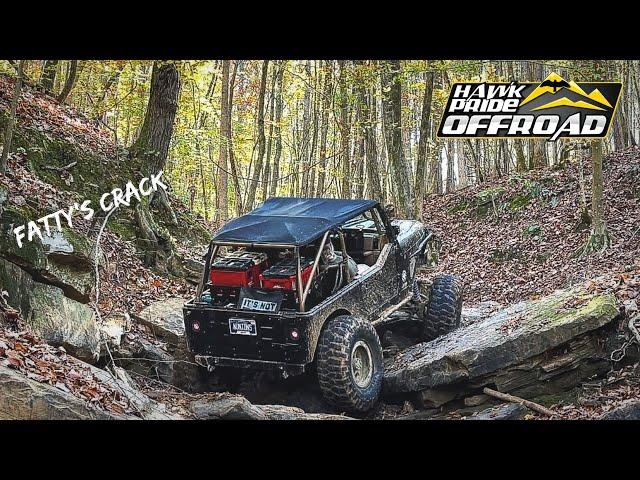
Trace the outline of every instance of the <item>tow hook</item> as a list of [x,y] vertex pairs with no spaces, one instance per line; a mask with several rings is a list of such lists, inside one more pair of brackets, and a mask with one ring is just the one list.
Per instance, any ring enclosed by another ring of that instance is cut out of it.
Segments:
[[215,366],[213,365],[208,364],[207,366],[207,370],[209,373],[214,372],[215,368]]
[[289,375],[287,371],[285,370],[283,366],[280,366],[281,374],[282,378],[285,379],[289,377]]

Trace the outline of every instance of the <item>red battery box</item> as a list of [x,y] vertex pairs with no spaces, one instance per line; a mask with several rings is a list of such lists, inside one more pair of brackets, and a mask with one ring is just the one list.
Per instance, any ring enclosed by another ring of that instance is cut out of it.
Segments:
[[242,286],[253,287],[259,287],[261,273],[267,265],[267,255],[263,253],[253,252],[234,252],[234,253],[217,258],[211,267],[210,274],[210,279],[213,286],[242,287]]
[[[271,289],[280,289],[292,291],[297,291],[297,261],[294,259],[287,259],[276,264],[263,271],[260,275],[260,280],[262,288]],[[313,262],[311,259],[301,258],[300,261],[303,287],[306,284],[311,274]]]

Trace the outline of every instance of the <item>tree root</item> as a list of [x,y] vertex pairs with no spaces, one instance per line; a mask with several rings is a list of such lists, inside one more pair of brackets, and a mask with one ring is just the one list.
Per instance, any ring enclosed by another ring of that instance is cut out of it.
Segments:
[[139,240],[142,244],[141,247],[144,252],[144,264],[147,266],[156,266],[158,257],[159,241],[154,228],[155,224],[148,209],[143,203],[139,203],[135,206],[134,215],[139,231]]
[[612,246],[612,239],[608,231],[606,230],[600,234],[592,232],[584,245],[576,250],[572,256],[575,258],[582,258],[596,252],[601,252]]
[[168,218],[170,223],[174,226],[178,226],[178,221],[175,212],[170,204],[166,191],[160,189],[151,196],[150,205],[158,208],[166,214]]

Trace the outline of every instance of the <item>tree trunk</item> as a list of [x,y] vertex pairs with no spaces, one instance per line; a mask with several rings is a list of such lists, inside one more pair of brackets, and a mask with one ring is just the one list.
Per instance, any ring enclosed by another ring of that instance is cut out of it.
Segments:
[[240,185],[238,172],[233,145],[233,132],[232,123],[234,91],[237,71],[240,61],[235,61],[232,73],[230,78],[228,90],[228,109],[226,133],[227,137],[228,159],[230,171],[234,188],[235,198],[235,205],[236,215],[239,216],[243,214],[243,205],[242,190]]
[[338,101],[340,120],[339,124],[340,128],[340,144],[341,174],[342,178],[341,185],[341,197],[347,199],[351,198],[351,176],[350,153],[350,133],[349,112],[348,93],[346,75],[346,61],[339,59]]
[[246,212],[252,209],[254,202],[260,174],[262,170],[266,146],[266,141],[264,129],[264,110],[266,86],[269,60],[264,60],[262,66],[262,71],[259,92],[257,110],[257,123],[258,149],[256,162],[253,173],[250,187],[247,193],[247,199],[245,207]]
[[414,191],[415,191],[416,207],[419,216],[422,209],[422,204],[426,192],[428,167],[429,140],[431,109],[435,76],[433,70],[425,73],[425,90],[423,98],[417,156],[415,186]]
[[220,133],[220,145],[218,165],[219,169],[218,175],[218,183],[216,203],[216,219],[220,222],[225,222],[228,218],[228,191],[227,183],[228,179],[227,175],[228,157],[228,140],[229,136],[227,131],[229,124],[229,86],[230,60],[223,60],[222,67],[222,81],[221,102]]
[[[172,136],[180,89],[180,76],[175,63],[158,61],[153,64],[150,93],[144,120],[138,137],[130,149],[130,157],[141,163],[142,170],[148,175],[157,173],[164,169]],[[166,236],[157,225],[149,209],[149,204],[155,204],[161,207],[169,216],[172,223],[177,225],[177,220],[174,213],[169,204],[166,192],[161,188],[135,205],[135,216],[139,228],[140,240],[145,254],[144,258],[146,266],[156,266],[159,252],[159,240]],[[167,241],[166,248],[171,248]]]
[[272,178],[270,188],[270,196],[276,196],[280,172],[279,162],[282,150],[282,145],[281,126],[283,107],[283,78],[286,62],[283,60],[279,66],[276,82],[276,89],[277,93],[275,99],[275,123],[274,127],[275,139],[275,147],[273,167]]
[[593,174],[592,183],[592,199],[593,221],[593,234],[600,236],[604,235],[606,230],[604,218],[603,189],[603,181],[602,164],[603,160],[602,141],[599,140],[592,143],[592,149]]
[[156,173],[163,169],[165,165],[173,130],[177,110],[180,87],[180,78],[176,65],[172,62],[158,62],[153,63],[150,93],[144,120],[139,135],[130,150],[132,157],[142,160],[142,166],[147,174]]
[[308,191],[309,175],[309,166],[311,161],[310,154],[311,116],[312,100],[311,95],[312,87],[311,78],[312,80],[310,61],[305,61],[305,82],[306,84],[303,102],[303,117],[300,156],[299,156],[302,173],[299,188],[299,196],[305,197]]
[[11,112],[7,123],[2,153],[0,160],[0,173],[4,174],[7,168],[8,156],[10,152],[17,113],[17,109],[21,93],[24,73],[24,68],[25,60],[20,60],[18,66],[18,76],[15,83],[11,105]]
[[266,200],[269,193],[269,186],[271,179],[271,154],[273,143],[274,120],[275,88],[278,69],[278,65],[276,61],[272,69],[271,83],[269,105],[269,129],[265,163],[262,186],[262,202]]
[[526,170],[527,166],[523,146],[522,139],[516,139],[515,142],[516,157],[517,161],[516,169],[518,172],[522,172]]
[[319,151],[320,161],[318,177],[317,196],[323,196],[325,189],[326,172],[327,164],[327,139],[329,123],[329,112],[332,88],[332,76],[331,61],[326,60],[324,66],[324,82],[322,94],[322,108],[321,115],[320,138],[320,144]]
[[375,124],[376,126],[375,103],[375,99],[368,88],[362,93],[363,117],[365,123],[364,127],[365,149],[365,156],[367,183],[371,198],[383,202],[384,197],[379,170],[379,164],[380,160],[378,157]]
[[602,170],[603,162],[603,144],[602,140],[597,140],[592,143],[592,166],[593,170],[592,181],[592,230],[588,240],[580,253],[580,257],[596,251],[603,250],[611,245],[611,239],[607,230],[604,215],[603,180],[603,174]]
[[43,69],[42,75],[40,80],[40,84],[44,89],[47,93],[51,93],[54,87],[57,71],[59,60],[46,60]]
[[413,218],[415,209],[412,200],[412,178],[410,166],[406,160],[402,147],[401,98],[401,83],[400,78],[401,68],[399,60],[383,61],[382,80],[383,97],[382,95],[384,125],[388,154],[397,191],[397,198],[400,205],[397,210],[403,212],[406,218]]
[[447,153],[447,168],[446,191],[448,193],[452,193],[455,189],[455,184],[454,161],[454,154],[451,142],[447,146],[446,155]]
[[78,66],[78,60],[71,60],[69,66],[69,71],[63,88],[57,99],[60,103],[64,103],[66,99],[70,93],[74,85],[76,79]]

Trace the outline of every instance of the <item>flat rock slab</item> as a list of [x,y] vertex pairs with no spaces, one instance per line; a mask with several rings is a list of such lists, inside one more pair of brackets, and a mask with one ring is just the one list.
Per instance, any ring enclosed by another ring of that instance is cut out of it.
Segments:
[[640,420],[640,400],[627,400],[619,406],[611,411],[605,414],[600,418],[603,420]]
[[224,393],[222,394],[214,394],[200,398],[190,403],[189,409],[196,419],[205,420],[347,420],[352,418],[344,416],[318,413],[314,414],[308,413],[299,408],[281,405],[254,405],[243,396]]
[[539,300],[522,302],[501,310],[481,321],[477,321],[432,341],[418,344],[403,351],[385,362],[384,390],[389,393],[412,392],[464,382],[522,362],[565,343],[576,337],[601,327],[612,321],[619,313],[614,295],[608,294],[589,294],[581,287],[568,290],[561,290]]
[[181,345],[184,341],[185,334],[182,309],[185,302],[184,298],[175,297],[153,303],[136,314],[132,314],[133,318],[139,322],[150,327],[155,335],[175,345]]
[[509,404],[504,404],[484,410],[474,415],[464,418],[468,420],[522,420],[528,412],[527,408],[520,404],[508,403]]
[[70,394],[45,383],[41,383],[28,378],[23,374],[15,370],[0,365],[0,419],[25,420],[23,419],[46,420],[94,420],[125,419],[130,417],[116,415],[93,407],[86,402]]

